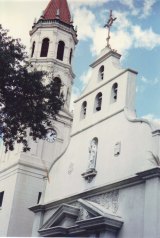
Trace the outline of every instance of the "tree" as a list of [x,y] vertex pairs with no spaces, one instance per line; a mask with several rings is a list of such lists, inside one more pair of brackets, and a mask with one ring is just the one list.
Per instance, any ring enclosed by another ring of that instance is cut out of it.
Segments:
[[56,119],[56,116],[64,102],[63,100],[63,96],[59,94],[58,88],[60,87],[59,82],[50,79],[48,85],[44,84],[44,81],[47,76],[46,72],[34,70],[27,70],[32,67],[27,60],[27,55],[25,52],[25,47],[21,43],[19,39],[14,39],[8,35],[8,31],[3,29],[0,24],[0,124],[2,139],[5,145],[6,151],[14,149],[15,142],[23,144],[23,151],[26,151],[30,149],[27,142],[27,133],[29,130],[29,135],[35,140],[44,138],[46,131],[46,127],[51,125],[51,119]]

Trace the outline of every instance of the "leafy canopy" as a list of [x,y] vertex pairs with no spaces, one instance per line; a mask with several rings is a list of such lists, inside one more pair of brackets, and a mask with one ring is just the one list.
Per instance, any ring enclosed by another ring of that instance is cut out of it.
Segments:
[[27,143],[27,130],[34,141],[38,138],[41,139],[46,135],[46,127],[51,125],[51,119],[55,119],[58,112],[63,104],[63,96],[59,92],[61,85],[60,81],[50,80],[47,86],[44,82],[44,77],[48,77],[46,72],[34,70],[27,70],[32,67],[27,61],[27,56],[25,52],[25,47],[21,43],[19,39],[14,39],[8,35],[8,31],[3,29],[0,24],[0,124],[2,139],[5,145],[6,151],[14,149],[15,142],[23,144],[23,150],[26,151],[30,149]]

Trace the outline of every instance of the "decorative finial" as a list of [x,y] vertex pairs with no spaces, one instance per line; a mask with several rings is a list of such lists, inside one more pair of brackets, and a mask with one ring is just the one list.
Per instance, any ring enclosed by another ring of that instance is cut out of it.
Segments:
[[56,14],[56,18],[59,18],[60,14],[60,9],[57,9]]
[[107,47],[111,48],[109,43],[110,37],[110,29],[113,23],[117,18],[113,18],[112,11],[111,9],[110,11],[110,15],[107,23],[104,27],[108,28],[108,35],[106,41],[107,39]]

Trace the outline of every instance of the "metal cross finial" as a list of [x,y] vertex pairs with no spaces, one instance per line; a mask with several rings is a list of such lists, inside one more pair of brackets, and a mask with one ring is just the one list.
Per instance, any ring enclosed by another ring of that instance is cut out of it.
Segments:
[[107,46],[110,48],[109,42],[110,38],[110,29],[113,23],[117,18],[113,18],[112,11],[111,9],[110,11],[110,15],[107,23],[104,27],[108,28],[108,35],[106,41],[107,39]]

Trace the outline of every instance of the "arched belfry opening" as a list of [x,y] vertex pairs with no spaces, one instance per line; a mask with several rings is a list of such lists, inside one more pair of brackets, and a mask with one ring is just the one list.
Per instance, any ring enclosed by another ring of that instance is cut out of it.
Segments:
[[100,81],[103,80],[104,76],[104,65],[102,65],[99,69],[99,73],[98,77]]
[[59,41],[57,51],[57,59],[63,61],[64,52],[65,44],[63,41]]
[[32,48],[31,57],[33,57],[35,49],[35,40],[32,45]]
[[118,83],[114,83],[112,86],[111,93],[111,103],[113,103],[117,101],[118,87]]
[[87,101],[85,101],[82,103],[81,110],[81,119],[84,119],[86,117],[87,105]]
[[48,53],[49,45],[49,39],[48,38],[44,38],[42,42],[41,51],[40,57],[47,57]]
[[96,95],[95,100],[95,109],[94,107],[95,111],[100,111],[101,110],[102,102],[102,93],[100,92]]
[[61,87],[62,83],[60,78],[58,77],[56,77],[53,79],[56,84],[56,89],[58,97],[59,96],[61,91]]

